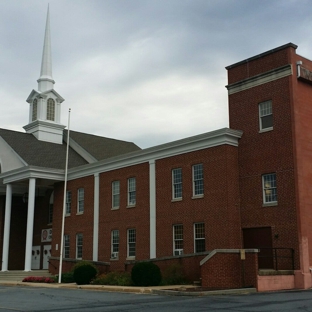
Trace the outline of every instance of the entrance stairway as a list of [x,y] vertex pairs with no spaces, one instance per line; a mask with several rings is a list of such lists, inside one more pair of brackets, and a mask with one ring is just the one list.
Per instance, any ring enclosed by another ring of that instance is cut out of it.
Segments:
[[52,277],[52,275],[47,271],[49,270],[35,270],[28,272],[27,272],[20,270],[9,270],[11,271],[0,272],[0,282],[7,281],[22,282],[22,280],[26,277],[32,276],[43,277]]

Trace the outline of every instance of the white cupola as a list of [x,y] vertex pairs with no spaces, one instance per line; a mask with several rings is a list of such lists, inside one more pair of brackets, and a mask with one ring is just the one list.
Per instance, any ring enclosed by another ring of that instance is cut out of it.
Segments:
[[63,143],[63,131],[65,126],[60,124],[61,110],[61,103],[65,100],[53,89],[55,81],[54,82],[52,75],[52,62],[51,49],[50,26],[49,8],[48,6],[45,32],[42,58],[40,76],[38,80],[38,90],[32,90],[26,101],[29,103],[29,123],[23,127],[27,133],[32,133],[38,140],[61,144]]

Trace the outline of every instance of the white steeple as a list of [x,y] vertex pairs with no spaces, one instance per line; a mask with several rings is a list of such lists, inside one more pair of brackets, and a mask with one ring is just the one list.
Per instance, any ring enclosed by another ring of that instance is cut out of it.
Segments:
[[48,7],[47,16],[46,20],[46,24],[44,42],[42,58],[41,66],[41,70],[39,79],[37,80],[38,84],[38,90],[42,92],[53,89],[53,86],[55,82],[53,79],[52,74],[52,66],[51,45],[50,26],[49,5]]
[[27,133],[32,133],[38,140],[61,144],[63,143],[63,130],[66,127],[60,124],[61,110],[61,104],[64,100],[53,88],[55,82],[52,76],[51,38],[50,35],[50,24],[49,7],[48,6],[42,58],[40,76],[38,80],[38,90],[32,90],[26,101],[30,104],[29,115],[29,123],[24,128]]

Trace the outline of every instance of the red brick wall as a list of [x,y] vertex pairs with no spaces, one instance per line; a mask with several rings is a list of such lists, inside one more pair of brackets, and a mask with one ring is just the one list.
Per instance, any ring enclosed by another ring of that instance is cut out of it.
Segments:
[[[156,161],[156,209],[157,257],[169,256],[173,254],[173,224],[183,224],[184,255],[194,253],[194,234],[193,225],[197,222],[205,222],[205,230],[206,250],[212,250],[216,248],[240,248],[241,246],[238,178],[237,153],[237,148],[232,146],[225,145],[180,155]],[[192,199],[192,165],[202,163],[204,172],[204,198]],[[172,202],[172,168],[182,168],[183,190],[183,200]]]
[[[291,76],[290,76],[236,93],[229,95],[229,106],[230,128],[243,130],[243,135],[239,143],[239,160],[240,202],[242,227],[247,228],[266,226],[272,227],[273,247],[287,247],[296,249],[296,269],[299,265],[298,258],[298,237],[296,207],[296,186],[293,148],[294,144],[292,128],[292,107]],[[230,83],[246,77],[246,66],[248,66],[249,77],[289,63],[294,52],[292,47],[255,60],[229,70]],[[263,207],[262,186],[262,174],[276,172],[277,180],[278,206]],[[268,100],[272,100],[273,114],[273,131],[259,133],[259,103]],[[274,238],[277,233],[279,238]]]
[[[149,259],[149,247],[150,226],[149,217],[149,163],[144,163],[112,171],[106,172],[100,174],[100,188],[99,243],[99,261],[110,261],[111,253],[111,230],[119,230],[119,261],[111,260],[111,271],[124,270],[124,263],[127,257],[127,229],[136,228],[136,260]],[[131,177],[136,177],[136,203],[135,207],[127,207],[128,181]],[[119,209],[112,209],[112,181],[120,181],[120,205]]]
[[217,253],[201,266],[202,287],[221,289],[231,289],[247,287],[257,287],[257,274],[258,270],[257,255],[256,253],[246,253],[246,259],[241,261],[240,257],[240,253]]
[[[67,187],[67,191],[71,191],[72,193],[71,215],[65,217],[65,226],[64,235],[70,235],[70,258],[76,259],[76,234],[81,233],[83,234],[83,260],[92,260],[93,256],[93,226],[94,204],[94,176],[91,176],[86,177],[70,181],[68,181]],[[63,201],[64,183],[57,183],[55,186],[55,190],[53,224],[53,233],[52,256],[59,257],[60,255],[62,215],[63,211]],[[81,214],[77,214],[77,194],[79,188],[84,188],[84,212]],[[58,250],[54,247],[58,244]]]

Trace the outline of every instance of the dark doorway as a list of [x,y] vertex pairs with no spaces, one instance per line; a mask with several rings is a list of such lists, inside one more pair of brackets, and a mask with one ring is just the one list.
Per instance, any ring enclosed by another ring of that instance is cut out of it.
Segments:
[[245,249],[252,248],[260,249],[258,256],[258,261],[259,269],[274,269],[273,260],[273,253],[272,246],[273,248],[272,239],[272,232],[271,227],[264,227],[262,228],[253,228],[243,229],[243,240]]

